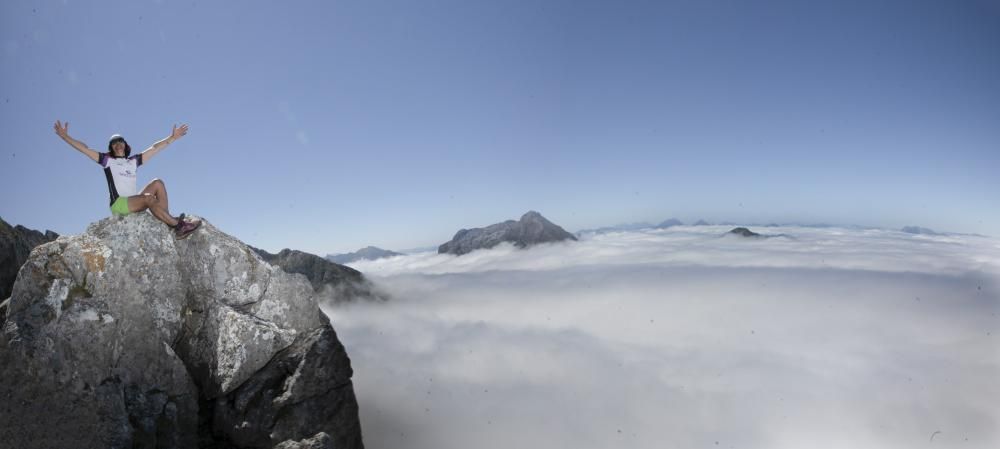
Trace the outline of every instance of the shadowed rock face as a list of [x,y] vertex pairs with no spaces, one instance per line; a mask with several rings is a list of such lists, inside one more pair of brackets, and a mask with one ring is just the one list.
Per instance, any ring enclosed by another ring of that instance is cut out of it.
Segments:
[[465,229],[458,231],[451,241],[439,246],[438,253],[442,254],[446,253],[460,255],[479,249],[491,248],[503,242],[510,242],[521,249],[535,244],[568,240],[577,241],[576,237],[558,226],[550,222],[537,212],[530,211],[521,217],[519,221],[510,220],[483,228]]
[[55,240],[59,235],[51,231],[43,233],[19,225],[12,226],[0,218],[0,301],[9,297],[19,269],[27,259],[32,249],[40,244]]
[[325,315],[318,308],[312,286],[304,279],[267,264],[245,244],[206,223],[187,240],[175,241],[170,230],[150,215],[143,212],[123,218],[111,217],[92,224],[82,235],[63,237],[34,249],[17,277],[0,341],[0,442],[17,448],[119,448],[270,447],[286,443],[286,447],[306,447],[322,435],[339,448],[362,448],[361,431],[352,384],[350,360]]
[[296,250],[284,249],[276,255],[257,248],[249,247],[267,262],[280,268],[286,272],[305,275],[318,295],[317,299],[323,302],[334,304],[351,301],[355,299],[382,300],[387,299],[381,294],[377,293],[375,287],[358,271],[352,268],[334,263],[316,255]]

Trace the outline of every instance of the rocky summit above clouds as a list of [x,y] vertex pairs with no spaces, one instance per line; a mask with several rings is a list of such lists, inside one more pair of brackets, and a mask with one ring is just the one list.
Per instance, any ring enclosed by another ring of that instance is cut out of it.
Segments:
[[362,273],[352,268],[334,263],[316,255],[296,250],[284,249],[275,255],[253,246],[249,247],[267,262],[280,268],[288,273],[301,274],[307,278],[317,294],[317,298],[321,303],[334,304],[352,301],[356,299],[379,300],[386,300],[386,295],[377,291],[373,284],[364,277]]
[[334,255],[329,255],[325,258],[333,263],[344,264],[362,260],[375,260],[390,257],[403,255],[404,254],[388,250],[372,246],[371,245],[354,252]]
[[519,221],[510,220],[488,226],[484,228],[464,229],[457,232],[452,240],[439,246],[438,253],[443,253],[462,255],[478,249],[484,249],[491,248],[503,242],[509,242],[520,248],[524,248],[535,244],[568,240],[577,241],[576,237],[543,217],[539,212],[529,211],[522,216]]
[[11,290],[18,271],[28,257],[32,249],[40,244],[55,240],[59,235],[49,230],[44,233],[24,227],[20,225],[12,226],[0,217],[0,301],[4,300],[10,296]]
[[737,227],[728,232],[727,235],[735,235],[743,237],[752,238],[758,238],[762,237],[762,235],[751,231],[744,227]]
[[5,447],[30,448],[165,448],[362,447],[361,430],[353,387],[351,363],[327,317],[318,309],[315,290],[303,276],[291,275],[267,263],[243,243],[206,223],[188,239],[176,242],[170,230],[146,212],[120,218],[113,216],[90,225],[82,235],[66,236],[34,248],[17,277],[0,336],[0,437]]

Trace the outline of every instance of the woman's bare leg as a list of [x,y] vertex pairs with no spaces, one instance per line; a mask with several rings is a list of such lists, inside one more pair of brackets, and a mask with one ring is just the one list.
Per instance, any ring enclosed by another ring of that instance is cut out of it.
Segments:
[[172,228],[177,225],[178,220],[169,214],[167,210],[161,206],[160,201],[157,197],[150,193],[128,197],[128,206],[131,213],[140,212],[147,209],[158,219]]
[[149,184],[147,184],[139,194],[152,194],[167,212],[169,214],[168,198],[166,188],[162,180],[157,178],[152,180]]

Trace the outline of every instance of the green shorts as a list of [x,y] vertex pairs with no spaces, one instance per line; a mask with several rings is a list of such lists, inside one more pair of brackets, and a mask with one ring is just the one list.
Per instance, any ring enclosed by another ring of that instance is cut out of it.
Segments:
[[120,196],[115,201],[111,206],[111,210],[113,214],[123,216],[128,215],[130,212],[128,206],[128,197]]

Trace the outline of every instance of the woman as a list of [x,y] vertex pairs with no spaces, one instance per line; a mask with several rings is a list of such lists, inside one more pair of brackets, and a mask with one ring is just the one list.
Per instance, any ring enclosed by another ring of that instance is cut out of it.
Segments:
[[176,219],[169,213],[167,193],[163,181],[154,178],[140,193],[136,194],[136,169],[150,159],[171,143],[184,136],[188,129],[188,125],[174,126],[170,136],[157,142],[138,155],[131,156],[131,148],[122,136],[116,134],[111,137],[107,153],[99,153],[81,142],[70,137],[68,133],[68,122],[64,124],[57,120],[54,126],[56,134],[74,148],[104,167],[110,195],[111,210],[113,214],[122,216],[148,209],[158,219],[172,228],[176,239],[185,239],[201,225],[200,220],[185,218],[183,213]]

